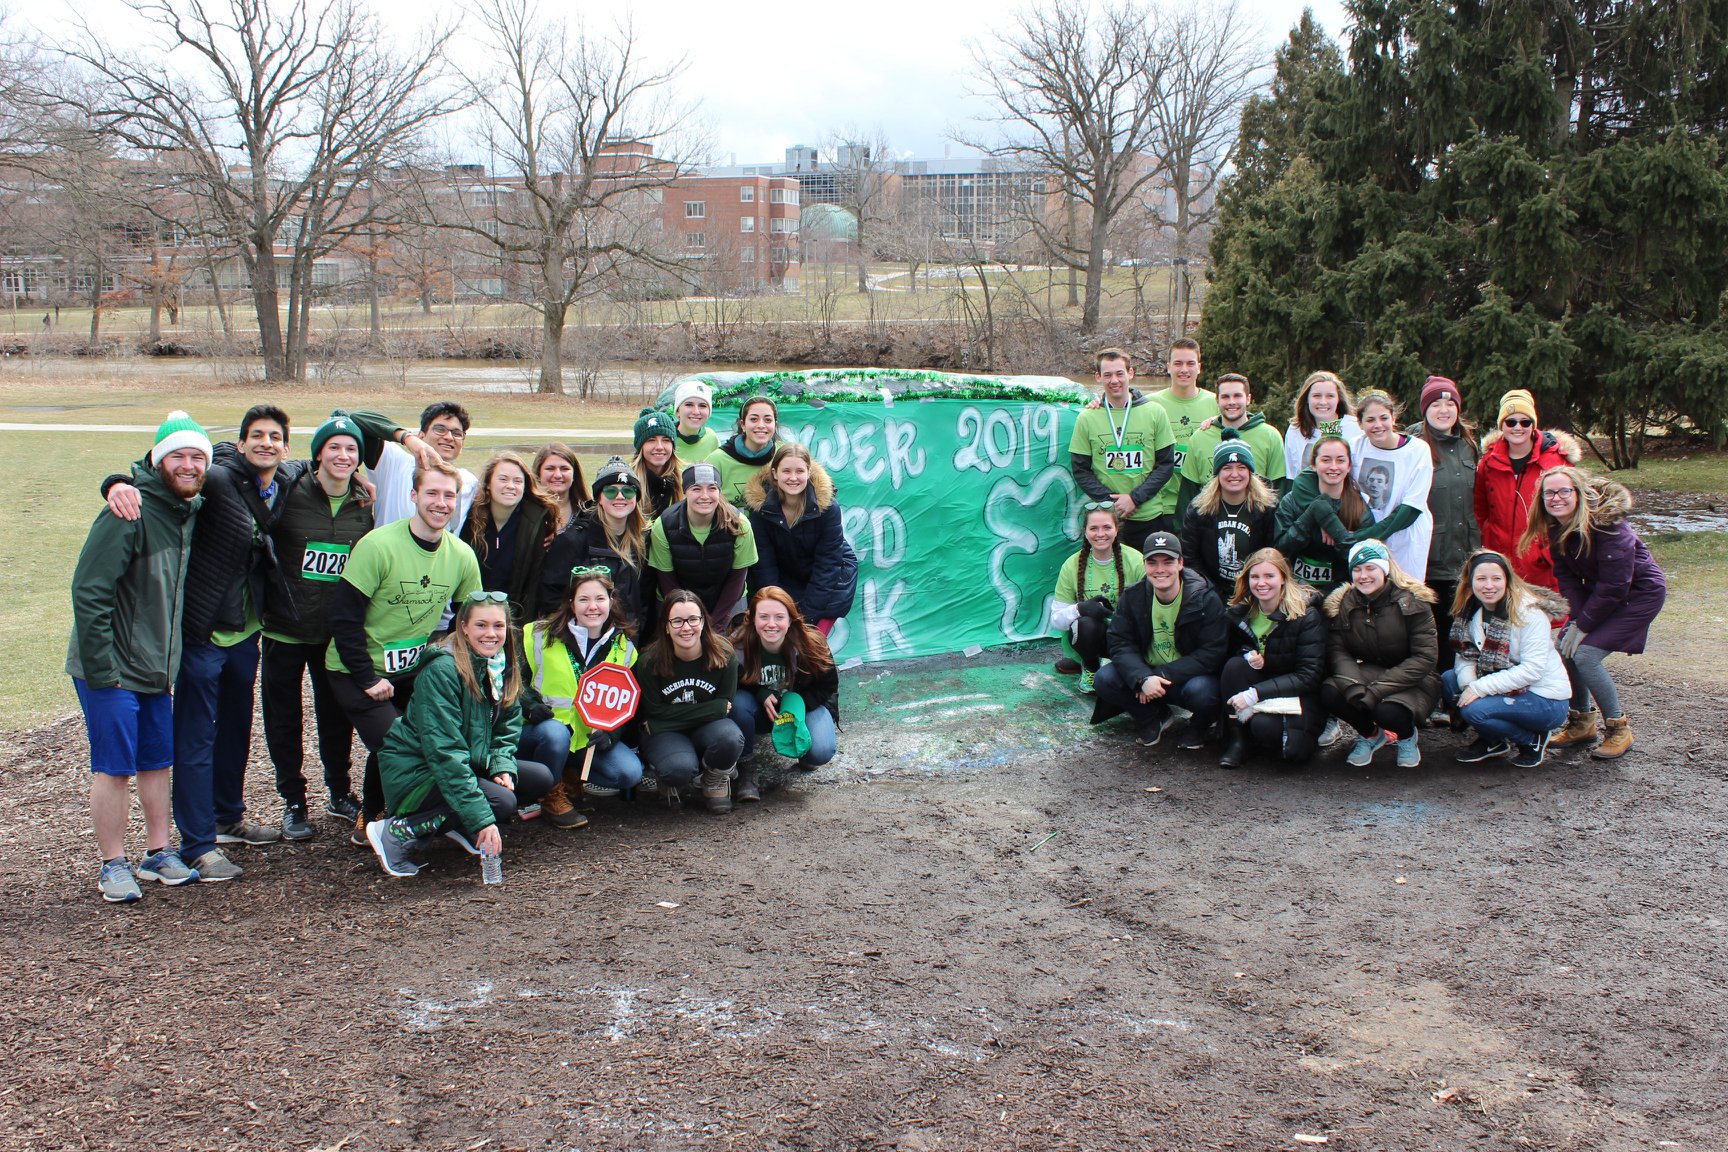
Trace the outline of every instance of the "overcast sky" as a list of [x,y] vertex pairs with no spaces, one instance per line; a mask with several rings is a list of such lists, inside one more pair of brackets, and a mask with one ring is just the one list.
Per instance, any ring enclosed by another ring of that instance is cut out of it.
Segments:
[[[546,13],[580,14],[592,29],[608,29],[621,18],[632,19],[647,59],[656,63],[683,57],[687,63],[678,83],[683,96],[698,101],[717,164],[778,161],[790,144],[826,145],[850,127],[871,136],[879,129],[895,153],[940,157],[952,131],[977,131],[974,120],[988,107],[968,94],[973,66],[970,45],[987,40],[1014,8],[997,0],[866,0],[848,4],[814,3],[746,8],[709,0],[584,0],[579,5],[543,0]],[[1239,0],[1262,29],[1268,56],[1308,6],[1334,38],[1342,33],[1343,7],[1334,0]],[[406,37],[428,13],[459,13],[462,7],[439,0],[371,0],[370,6]],[[48,3],[14,9],[15,19],[38,25],[55,37],[66,35],[69,7]],[[98,27],[119,32],[131,17],[119,0],[81,0],[76,8]]]

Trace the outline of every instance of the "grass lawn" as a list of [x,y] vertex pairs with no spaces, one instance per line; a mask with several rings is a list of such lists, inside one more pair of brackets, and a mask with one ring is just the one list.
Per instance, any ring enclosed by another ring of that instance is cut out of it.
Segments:
[[[148,450],[151,432],[0,432],[0,475],[6,483],[10,529],[0,536],[0,567],[10,575],[12,593],[0,600],[0,627],[9,638],[8,658],[0,668],[0,733],[29,729],[77,709],[63,666],[70,624],[69,581],[91,521],[99,510],[98,481]],[[206,369],[190,368],[182,378],[128,379],[96,365],[87,379],[63,374],[48,382],[0,376],[0,422],[155,425],[169,409],[182,406],[213,429],[232,430],[244,409],[261,395],[256,385],[223,382]],[[1674,677],[1728,682],[1728,546],[1728,533],[1655,533],[1648,542],[1670,578],[1669,606],[1658,620],[1644,666]],[[476,420],[476,432],[463,461],[476,470],[493,449],[509,446],[531,450],[547,436],[484,436],[485,426],[588,431],[570,438],[590,471],[613,451],[626,451],[637,407],[519,394],[475,393],[463,396]],[[407,388],[381,396],[304,386],[272,388],[268,396],[288,410],[299,444],[332,406],[377,406],[410,425],[437,391]],[[1655,462],[1624,477],[1639,486],[1722,492],[1723,459],[1697,458]],[[1615,665],[1630,670],[1640,667],[1638,658],[1616,658]]]

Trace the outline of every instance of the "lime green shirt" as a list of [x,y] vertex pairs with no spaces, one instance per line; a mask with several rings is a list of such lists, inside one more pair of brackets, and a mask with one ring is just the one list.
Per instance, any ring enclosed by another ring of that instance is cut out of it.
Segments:
[[1151,394],[1150,400],[1164,410],[1168,418],[1174,440],[1176,459],[1176,468],[1170,479],[1151,502],[1155,507],[1154,515],[1172,515],[1176,508],[1180,477],[1194,435],[1202,421],[1219,416],[1215,393],[1202,389],[1191,399],[1178,399],[1168,388]]
[[[1161,405],[1148,401],[1132,405],[1125,412],[1105,406],[1082,409],[1076,419],[1069,446],[1071,454],[1089,456],[1095,475],[1111,493],[1130,493],[1154,470],[1156,452],[1175,443],[1168,416]],[[1130,518],[1137,521],[1148,520],[1159,514],[1156,507],[1160,499],[1156,497],[1140,505]]]
[[[656,519],[650,528],[650,539],[648,553],[648,566],[653,569],[670,572],[674,571],[670,548],[660,521]],[[740,514],[743,531],[735,542],[732,568],[736,570],[754,565],[758,559],[758,552],[749,518]],[[711,522],[708,526],[699,528],[690,523],[690,531],[699,543],[705,544],[715,525]]]
[[686,464],[691,464],[705,461],[718,450],[720,443],[718,436],[712,429],[705,426],[694,441],[685,438],[682,432],[674,432],[675,456]]
[[1167,605],[1154,593],[1150,596],[1152,632],[1152,642],[1147,654],[1148,663],[1156,669],[1175,661],[1180,655],[1176,646],[1175,631],[1183,600],[1183,593],[1179,590],[1177,597]]
[[1248,621],[1249,628],[1256,640],[1258,648],[1263,652],[1265,638],[1273,628],[1274,622],[1271,617],[1266,615],[1256,608]]
[[[428,551],[412,538],[409,519],[402,519],[373,530],[355,543],[341,578],[369,600],[364,625],[368,651],[378,676],[397,677],[413,668],[423,646],[440,624],[446,607],[483,587],[479,564],[471,546],[445,531],[436,550]],[[333,642],[326,651],[326,666],[330,671],[347,672]]]
[[[715,450],[703,461],[715,467],[720,472],[720,487],[722,495],[728,502],[736,506],[741,505],[745,486],[753,477],[767,468],[769,458],[765,457],[759,462],[740,461],[727,452]],[[694,463],[686,459],[686,463]]]
[[211,640],[216,646],[225,648],[234,646],[247,640],[261,629],[262,623],[255,607],[248,582],[243,586],[244,608],[244,623],[239,631],[213,630]]
[[[1116,566],[1113,558],[1103,562],[1095,561],[1088,548],[1084,576],[1080,574],[1080,557],[1078,553],[1069,557],[1060,571],[1055,591],[1055,599],[1061,603],[1076,604],[1096,596],[1102,596],[1114,604],[1120,599],[1122,588],[1117,586]],[[1145,573],[1144,556],[1137,550],[1123,545],[1121,552],[1124,586],[1130,586],[1143,578]]]
[[[1268,424],[1260,423],[1240,433],[1240,438],[1253,454],[1255,473],[1270,484],[1284,479],[1287,473],[1283,435]],[[1222,440],[1222,423],[1214,423],[1211,427],[1196,431],[1189,441],[1189,447],[1179,472],[1180,476],[1203,488],[1213,475],[1212,452]]]

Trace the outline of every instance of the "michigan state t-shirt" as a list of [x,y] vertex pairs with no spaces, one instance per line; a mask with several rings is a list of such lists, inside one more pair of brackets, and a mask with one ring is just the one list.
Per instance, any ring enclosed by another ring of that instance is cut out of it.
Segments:
[[1172,515],[1176,508],[1180,477],[1185,459],[1193,437],[1203,422],[1220,415],[1215,393],[1199,389],[1194,397],[1186,399],[1178,398],[1168,388],[1151,394],[1150,399],[1165,411],[1169,420],[1176,450],[1176,469],[1171,479],[1159,492],[1153,502],[1156,508],[1154,515]]
[[[398,520],[368,533],[354,545],[341,577],[369,600],[364,623],[367,647],[376,673],[386,677],[398,676],[413,668],[425,643],[440,625],[446,606],[483,587],[479,564],[471,547],[446,531],[436,550],[427,550],[411,536],[410,520]],[[327,649],[326,666],[331,671],[347,672],[333,643]]]
[[1179,590],[1175,599],[1166,605],[1155,593],[1150,596],[1150,612],[1152,628],[1152,642],[1147,654],[1148,663],[1153,667],[1157,668],[1174,662],[1180,655],[1177,649],[1175,632],[1184,594]]
[[1252,528],[1246,516],[1247,505],[1233,506],[1221,501],[1220,511],[1215,520],[1217,531],[1217,569],[1220,577],[1234,583],[1244,568],[1252,541]]
[[[1104,406],[1083,409],[1076,419],[1069,446],[1071,454],[1089,456],[1094,474],[1111,493],[1131,493],[1154,469],[1157,450],[1174,445],[1168,417],[1162,407],[1148,400],[1131,406],[1125,411]],[[1148,520],[1159,514],[1155,506],[1159,501],[1155,498],[1140,505],[1130,518],[1137,521]]]

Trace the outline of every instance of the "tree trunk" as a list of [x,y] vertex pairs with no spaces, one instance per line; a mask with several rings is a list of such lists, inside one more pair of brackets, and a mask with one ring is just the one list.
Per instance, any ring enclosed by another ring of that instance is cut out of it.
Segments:
[[382,344],[381,317],[381,307],[379,287],[379,274],[376,237],[373,237],[368,250],[368,295],[370,330],[370,338],[375,348]]
[[161,341],[161,317],[162,305],[159,297],[153,290],[150,308],[147,335],[147,343],[153,346]]
[[[89,335],[90,344],[95,345],[99,337],[101,314],[101,301],[104,266],[98,261],[94,271],[90,296],[91,317]],[[14,309],[16,309],[16,300],[14,296]]]
[[254,255],[246,260],[252,283],[252,289],[266,382],[278,382],[290,379],[281,323],[279,293],[276,278],[276,261],[271,245],[266,244],[255,249]]
[[1099,324],[1101,305],[1105,231],[1095,223],[1090,232],[1090,237],[1084,301],[1081,323],[1081,334],[1088,335],[1095,333]]
[[233,337],[232,325],[221,286],[219,270],[216,262],[207,255],[206,266],[210,281],[213,300],[225,340],[232,341]]
[[549,304],[543,311],[541,364],[536,391],[543,394],[563,394],[561,343],[565,325],[565,316],[563,307]]

